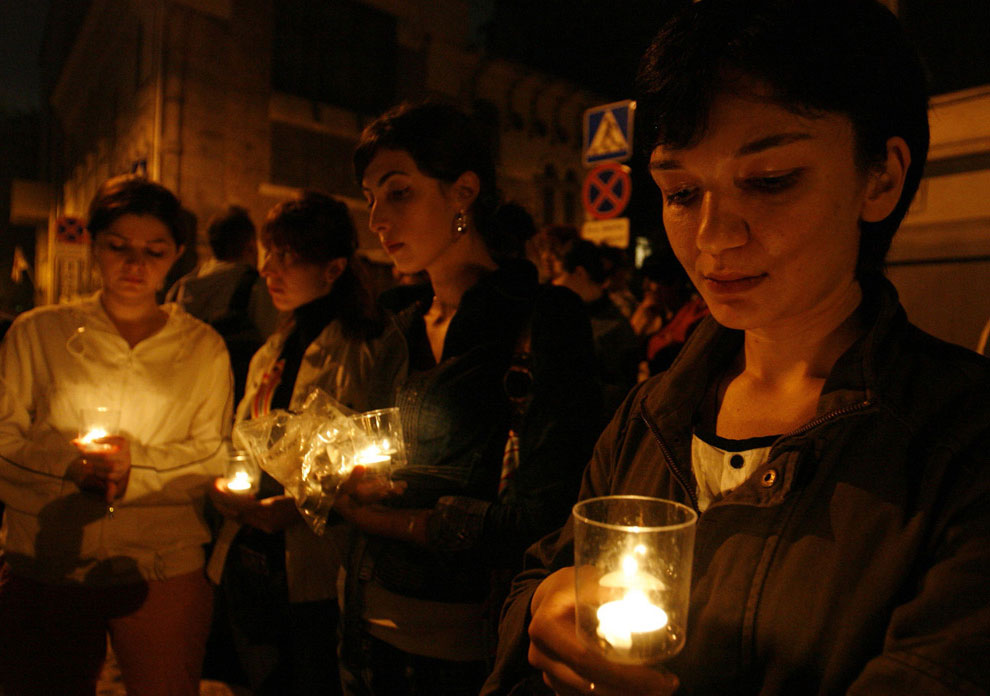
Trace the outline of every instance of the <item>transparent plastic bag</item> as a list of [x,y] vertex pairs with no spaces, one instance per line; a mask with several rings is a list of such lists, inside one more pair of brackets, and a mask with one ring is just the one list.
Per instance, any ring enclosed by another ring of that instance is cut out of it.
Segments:
[[319,388],[312,388],[298,414],[279,409],[258,418],[239,422],[234,427],[233,438],[238,447],[250,451],[263,470],[273,477],[294,500],[302,517],[316,534],[322,535],[328,515],[341,485],[353,467],[355,448],[361,445],[363,438],[350,417],[355,414]]

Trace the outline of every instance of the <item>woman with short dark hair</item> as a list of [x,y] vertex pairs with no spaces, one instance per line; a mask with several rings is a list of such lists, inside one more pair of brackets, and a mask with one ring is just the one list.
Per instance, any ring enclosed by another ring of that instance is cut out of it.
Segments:
[[990,365],[984,358],[926,335],[908,322],[894,288],[883,276],[883,258],[919,182],[929,143],[923,70],[893,15],[875,0],[701,0],[680,10],[659,33],[640,68],[637,129],[650,150],[649,168],[663,198],[663,223],[672,248],[711,310],[669,369],[634,390],[600,440],[585,476],[580,498],[635,493],[675,500],[699,512],[685,641],[681,653],[659,666],[610,664],[576,637],[572,523],[531,549],[530,571],[518,576],[501,625],[500,663],[483,693],[615,694],[920,694],[983,693],[990,689],[990,602]]
[[[6,694],[94,694],[109,636],[129,693],[197,694],[212,604],[212,592],[203,571],[203,544],[211,538],[202,517],[206,487],[224,468],[223,438],[228,431],[232,405],[230,367],[223,341],[214,331],[173,304],[158,306],[155,294],[189,239],[179,217],[179,200],[161,185],[135,177],[118,177],[103,184],[90,204],[89,221],[93,255],[103,286],[95,296],[68,304],[40,307],[17,318],[0,348],[0,496],[6,504],[2,533],[5,564],[0,575],[0,688]],[[87,446],[74,438],[82,427],[82,411],[100,406],[115,415],[102,425],[106,436]]]
[[563,289],[539,287],[535,268],[527,261],[494,258],[491,219],[497,200],[490,146],[468,116],[445,104],[402,104],[366,127],[355,154],[355,168],[369,206],[370,226],[401,273],[427,272],[431,285],[398,289],[381,300],[394,311],[385,339],[398,347],[405,370],[393,403],[399,407],[410,467],[395,473],[405,491],[382,506],[362,504],[350,494],[338,498],[335,509],[362,532],[351,545],[347,564],[343,661],[347,694],[476,694],[488,671],[494,622],[503,594],[503,577],[516,570],[524,547],[563,520],[595,436],[600,402],[595,383],[590,327],[578,297]]

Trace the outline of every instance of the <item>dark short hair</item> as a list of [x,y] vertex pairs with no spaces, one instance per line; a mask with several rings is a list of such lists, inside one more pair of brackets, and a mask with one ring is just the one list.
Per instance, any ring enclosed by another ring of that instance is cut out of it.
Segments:
[[107,180],[99,187],[90,204],[88,214],[88,228],[93,238],[108,228],[119,218],[128,214],[154,217],[165,225],[176,245],[181,246],[187,245],[194,231],[183,222],[181,204],[175,195],[164,186],[135,175],[121,175]]
[[473,171],[480,180],[480,190],[471,210],[475,225],[491,247],[491,218],[498,205],[499,198],[495,180],[495,171],[491,142],[475,120],[455,107],[441,102],[428,101],[417,103],[403,103],[386,112],[368,125],[363,131],[353,157],[356,178],[360,183],[370,162],[380,150],[404,151],[409,154],[420,171],[428,176],[449,184],[455,182],[464,172]]
[[382,331],[381,319],[375,307],[359,261],[355,256],[357,245],[357,235],[346,204],[328,195],[315,191],[304,191],[299,197],[278,204],[271,209],[260,231],[259,238],[263,244],[295,252],[303,263],[324,264],[339,258],[347,259],[347,266],[334,282],[331,293],[344,334],[362,341],[377,335]]
[[876,0],[702,0],[686,6],[664,25],[644,56],[637,79],[637,136],[649,152],[661,145],[679,150],[697,143],[705,134],[713,101],[719,96],[754,85],[768,90],[771,101],[808,117],[837,112],[850,118],[854,130],[857,162],[864,171],[886,159],[886,142],[893,136],[904,137],[912,156],[900,201],[885,221],[860,223],[861,235],[856,277],[862,279],[883,273],[885,255],[920,183],[929,144],[926,83],[920,59],[904,34],[895,16]]
[[294,252],[304,262],[321,264],[340,257],[351,258],[357,247],[357,234],[346,204],[328,195],[314,191],[305,191],[298,197],[275,205],[269,212],[259,235],[262,243]]
[[498,258],[523,258],[525,254],[525,246],[527,241],[537,234],[537,229],[531,214],[525,207],[516,203],[508,202],[497,207],[491,220],[491,252]]
[[240,206],[232,205],[214,216],[209,223],[207,231],[208,240],[215,257],[221,260],[234,260],[240,258],[244,251],[245,247],[253,242],[255,235],[255,226],[247,210]]
[[607,275],[603,262],[602,253],[598,246],[588,240],[579,238],[572,241],[565,247],[561,259],[562,265],[567,272],[572,273],[579,267],[584,268],[590,280],[595,283],[600,285],[605,282]]

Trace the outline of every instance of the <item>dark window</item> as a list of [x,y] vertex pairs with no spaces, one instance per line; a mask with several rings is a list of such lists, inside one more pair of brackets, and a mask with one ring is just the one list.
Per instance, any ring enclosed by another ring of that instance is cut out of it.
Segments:
[[314,188],[328,193],[361,198],[361,192],[354,180],[351,158],[356,143],[350,139],[280,123],[273,122],[271,137],[271,181],[275,184],[298,188]]
[[272,83],[275,90],[368,114],[378,114],[394,102],[397,46],[395,18],[391,15],[357,3],[344,0],[295,0],[275,3],[272,67]]
[[900,0],[898,4],[899,15],[906,30],[915,43],[925,62],[929,73],[931,94],[940,94],[990,83],[990,42],[987,37],[990,30],[990,4],[985,0],[957,0],[938,2],[927,0]]

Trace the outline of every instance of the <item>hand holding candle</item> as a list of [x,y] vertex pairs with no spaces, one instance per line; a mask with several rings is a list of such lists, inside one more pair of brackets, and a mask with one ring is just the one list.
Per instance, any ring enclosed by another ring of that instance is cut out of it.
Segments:
[[575,557],[579,572],[575,576],[577,633],[581,641],[610,661],[627,664],[650,664],[671,657],[681,649],[685,639],[696,514],[690,508],[673,502],[635,496],[614,496],[583,501],[575,506]]
[[353,465],[365,467],[366,474],[388,479],[394,469],[401,468],[405,463],[405,455],[399,411],[394,407],[367,412],[353,417],[352,421],[363,436],[358,442],[354,456]]
[[114,511],[114,502],[125,494],[131,464],[128,439],[116,434],[119,423],[119,410],[104,406],[80,409],[80,419],[79,436],[72,442],[83,455],[70,465],[68,475],[81,490],[102,494],[106,500],[108,513],[112,518]]

